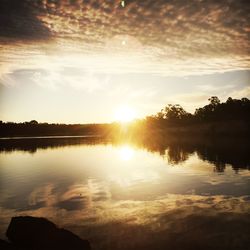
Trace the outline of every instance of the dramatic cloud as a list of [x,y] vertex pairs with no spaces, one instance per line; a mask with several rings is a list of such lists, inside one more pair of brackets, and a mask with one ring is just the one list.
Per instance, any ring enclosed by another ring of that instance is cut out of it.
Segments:
[[189,74],[198,74],[249,68],[250,60],[249,54],[250,50],[249,40],[250,28],[250,5],[248,1],[225,0],[219,1],[194,0],[188,1],[161,0],[157,1],[147,0],[143,1],[127,0],[124,9],[118,0],[114,1],[90,0],[56,0],[52,1],[46,0],[25,0],[21,1],[13,0],[0,0],[0,69],[2,73],[20,68],[20,64],[25,68],[31,68],[39,66],[43,68],[59,68],[63,65],[72,66],[80,66],[85,69],[91,68],[98,72],[140,72],[157,73],[166,75]]
[[[38,19],[36,11],[29,3],[29,1],[9,0],[0,0],[0,36],[2,41],[4,41],[4,38],[27,39],[27,40],[40,39],[47,39],[50,35],[50,29],[46,26]],[[8,40],[5,41],[8,42]]]

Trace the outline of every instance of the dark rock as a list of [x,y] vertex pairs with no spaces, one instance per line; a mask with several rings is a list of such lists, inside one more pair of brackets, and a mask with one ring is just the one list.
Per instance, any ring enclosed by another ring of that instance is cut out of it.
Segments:
[[90,250],[91,248],[88,240],[83,240],[76,235],[71,232],[67,230],[58,228],[55,224],[51,222],[44,218],[40,218],[34,217],[27,216],[23,217],[13,217],[7,230],[6,234],[10,242],[11,242],[16,246],[27,249],[46,250],[55,249],[66,250]]
[[12,246],[14,245],[6,241],[0,239],[0,249],[3,250],[19,250],[14,246]]

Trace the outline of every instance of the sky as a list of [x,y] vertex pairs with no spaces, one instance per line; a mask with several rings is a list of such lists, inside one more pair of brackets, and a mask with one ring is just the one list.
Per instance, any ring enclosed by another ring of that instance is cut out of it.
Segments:
[[169,103],[182,105],[187,111],[192,112],[197,108],[208,103],[208,98],[216,94],[223,102],[230,96],[234,98],[250,97],[250,2],[243,0],[143,0],[125,0],[124,8],[119,0],[5,0],[0,0],[0,120],[20,122],[34,120],[41,122],[76,123],[88,123],[111,122],[115,120],[117,112],[128,106],[139,118],[156,113]]

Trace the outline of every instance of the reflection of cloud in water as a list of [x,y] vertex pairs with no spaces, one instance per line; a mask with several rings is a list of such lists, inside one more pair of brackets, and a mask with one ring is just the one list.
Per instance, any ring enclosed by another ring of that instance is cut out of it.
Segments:
[[44,204],[49,205],[53,204],[53,201],[54,197],[52,196],[53,186],[52,184],[48,184],[37,188],[32,191],[28,198],[28,205],[30,206],[34,206],[40,203],[46,203]]
[[[111,200],[101,201],[92,201],[91,205],[82,210],[70,209],[65,209],[61,206],[47,206],[31,211],[22,211],[18,212],[11,209],[0,209],[0,219],[13,216],[18,214],[21,215],[27,214],[35,216],[44,216],[52,220],[60,225],[72,230],[83,237],[87,237],[93,241],[94,247],[98,248],[103,247],[107,249],[124,249],[125,246],[130,249],[134,249],[152,244],[162,249],[168,244],[173,246],[180,247],[179,243],[173,239],[182,235],[180,244],[188,243],[194,250],[205,240],[209,239],[213,241],[214,246],[220,246],[220,241],[217,236],[223,240],[228,240],[229,249],[233,249],[230,244],[234,241],[232,246],[236,247],[247,242],[248,229],[250,225],[250,209],[249,196],[244,196],[236,198],[221,196],[212,196],[208,197],[188,195],[167,195],[152,201],[123,201],[115,202]],[[70,192],[62,197],[71,197],[64,202],[71,202],[74,198]],[[238,231],[242,235],[237,244]],[[229,234],[232,234],[232,239],[227,239]],[[118,245],[118,242],[123,243],[122,247]],[[5,218],[5,226],[6,227],[8,223]],[[0,231],[4,232],[3,226]]]
[[56,194],[58,198],[56,203],[54,204],[53,205],[60,208],[68,210],[78,210],[83,209],[88,207],[90,202],[90,194],[88,190],[87,185],[75,185],[67,187],[67,188],[66,192],[62,193],[56,193],[55,196]]
[[88,206],[89,202],[88,197],[73,197],[66,200],[62,201],[61,201],[57,203],[57,206],[63,209],[69,210],[77,210],[82,209]]
[[[57,194],[61,197],[60,198],[58,202],[53,205],[55,206],[63,209],[70,210],[77,210],[86,209],[91,207],[93,202],[102,201],[109,199],[110,195],[108,191],[105,191],[105,188],[100,187],[100,184],[95,182],[94,180],[89,180],[87,185],[75,185],[68,187],[68,191],[62,194]],[[104,190],[102,191],[99,190]]]
[[39,187],[32,191],[28,198],[28,204],[25,208],[25,210],[32,210],[44,207],[56,207],[62,209],[68,210],[69,211],[85,209],[91,207],[93,202],[102,201],[108,200],[111,196],[107,188],[100,183],[96,182],[90,179],[87,184],[81,184],[71,185],[61,188],[58,186],[51,184],[49,184],[43,187]]

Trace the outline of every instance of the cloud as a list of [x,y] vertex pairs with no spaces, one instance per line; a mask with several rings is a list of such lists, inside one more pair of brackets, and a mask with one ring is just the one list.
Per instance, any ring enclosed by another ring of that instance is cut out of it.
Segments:
[[5,38],[13,39],[26,40],[33,40],[46,39],[50,37],[50,29],[40,21],[38,17],[35,9],[31,6],[27,0],[22,1],[16,0],[0,0],[0,41],[3,43],[9,41]]
[[0,54],[0,69],[2,74],[19,68],[31,68],[41,65],[45,68],[59,68],[65,65],[73,67],[80,66],[84,69],[93,69],[97,72],[122,73],[127,72],[143,72],[166,75],[188,75],[221,72],[239,69],[248,69],[250,62],[249,50],[250,16],[249,18],[250,6],[248,1],[234,1],[228,0],[214,1],[197,0],[185,1],[163,0],[155,1],[149,0],[141,1],[127,0],[125,9],[121,7],[119,0],[113,1],[92,0],[80,1],[60,0],[50,1],[46,0],[40,1],[36,0],[32,1],[2,0],[0,4]]
[[233,98],[239,98],[241,99],[243,97],[249,98],[250,100],[250,86],[246,86],[246,87],[239,90],[235,90],[230,93],[229,95]]

